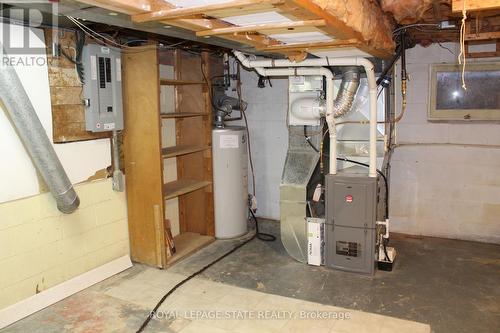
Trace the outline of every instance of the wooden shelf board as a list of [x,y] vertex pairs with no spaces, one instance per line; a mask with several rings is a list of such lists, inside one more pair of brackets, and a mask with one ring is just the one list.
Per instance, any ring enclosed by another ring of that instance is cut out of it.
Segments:
[[185,179],[181,179],[164,184],[164,193],[165,199],[169,199],[191,192],[202,188],[211,184],[211,181],[195,180]]
[[179,145],[177,146],[170,147],[164,148],[162,150],[162,156],[165,158],[169,158],[177,156],[182,155],[198,152],[210,149],[210,146],[206,145]]
[[190,117],[203,116],[207,116],[208,114],[209,113],[197,112],[177,112],[173,113],[165,113],[161,114],[161,118],[165,119],[174,118]]
[[205,82],[201,81],[180,80],[171,79],[160,79],[160,84],[163,85],[188,85],[205,84]]
[[211,236],[201,235],[197,233],[189,232],[185,232],[174,237],[174,242],[176,249],[176,253],[172,257],[168,258],[167,262],[167,266],[171,265],[183,258],[197,251],[203,247],[209,244],[215,240],[215,238]]

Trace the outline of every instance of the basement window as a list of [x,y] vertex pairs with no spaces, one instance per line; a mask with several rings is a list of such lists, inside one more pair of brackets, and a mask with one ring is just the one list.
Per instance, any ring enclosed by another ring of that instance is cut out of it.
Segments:
[[499,90],[500,84],[500,63],[475,63],[466,65],[465,78],[467,90],[462,89],[462,66],[457,64],[437,64],[431,65],[430,72],[431,77],[429,109],[428,116],[428,120],[500,120],[500,94]]

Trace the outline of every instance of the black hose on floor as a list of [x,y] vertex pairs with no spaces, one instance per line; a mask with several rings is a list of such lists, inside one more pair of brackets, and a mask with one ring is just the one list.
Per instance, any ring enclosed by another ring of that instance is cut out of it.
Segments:
[[259,231],[258,221],[257,218],[252,210],[252,209],[249,208],[250,213],[255,222],[256,229],[256,233],[254,237],[255,237],[263,241],[275,241],[276,239],[277,238],[273,235],[267,233],[263,233]]
[[177,284],[171,289],[162,297],[151,311],[140,327],[136,332],[137,333],[143,332],[159,308],[168,297],[176,290],[184,284],[207,269],[223,259],[248,243],[254,239],[257,238],[263,241],[273,241],[277,238],[273,235],[259,232],[258,221],[253,211],[249,208],[251,215],[255,222],[256,232],[251,238],[237,245],[232,249],[223,255],[200,269],[181,281]]

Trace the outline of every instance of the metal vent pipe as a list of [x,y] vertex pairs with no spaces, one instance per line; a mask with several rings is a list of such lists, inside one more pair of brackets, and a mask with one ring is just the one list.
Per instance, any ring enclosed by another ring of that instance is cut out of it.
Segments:
[[[0,66],[0,98],[4,105],[8,115],[32,160],[51,192],[56,201],[58,209],[64,213],[71,213],[77,209],[79,205],[79,199],[67,175],[56,154],[50,141],[18,76],[13,67],[4,64]],[[2,54],[6,54],[2,44],[0,43]]]
[[342,80],[340,85],[339,90],[334,102],[334,118],[340,117],[346,114],[350,111],[357,91],[360,83],[359,70],[357,67],[345,67],[342,71]]

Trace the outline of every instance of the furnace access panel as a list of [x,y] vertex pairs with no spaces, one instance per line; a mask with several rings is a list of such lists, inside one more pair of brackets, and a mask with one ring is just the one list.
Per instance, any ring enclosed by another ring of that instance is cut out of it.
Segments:
[[373,275],[376,261],[376,217],[378,182],[377,178],[355,173],[346,172],[350,167],[334,175],[325,176],[326,188],[326,214],[325,237],[325,265],[337,269]]

